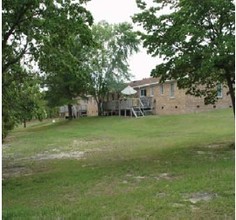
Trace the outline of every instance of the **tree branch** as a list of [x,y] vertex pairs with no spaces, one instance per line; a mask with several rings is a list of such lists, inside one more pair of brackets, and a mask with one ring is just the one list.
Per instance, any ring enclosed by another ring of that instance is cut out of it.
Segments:
[[30,5],[29,3],[25,5],[23,4],[19,13],[15,21],[12,25],[9,31],[5,33],[2,41],[2,49],[3,51],[6,46],[7,42],[9,38],[12,34],[14,31],[16,27],[17,26],[22,22],[26,19],[23,19],[22,21],[23,16],[24,16],[28,9],[30,9],[31,3]]
[[13,59],[8,62],[4,65],[2,67],[2,73],[6,72],[7,69],[12,65],[18,62],[23,56],[26,52],[29,41],[27,37],[27,41],[24,47],[18,56],[17,56]]

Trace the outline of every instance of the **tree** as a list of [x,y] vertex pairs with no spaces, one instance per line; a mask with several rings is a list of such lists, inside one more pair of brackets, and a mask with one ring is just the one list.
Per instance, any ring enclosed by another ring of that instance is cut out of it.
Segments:
[[[69,119],[72,119],[72,106],[78,96],[83,96],[88,89],[89,72],[87,70],[84,64],[85,60],[85,51],[83,48],[86,44],[89,45],[92,40],[87,42],[83,42],[81,37],[79,41],[77,40],[78,36],[74,37],[76,33],[72,33],[72,30],[66,31],[67,35],[64,35],[65,41],[60,41],[60,36],[53,38],[49,38],[49,45],[57,44],[57,49],[47,45],[42,50],[43,55],[41,56],[39,64],[40,68],[45,71],[44,78],[45,78],[44,82],[47,89],[46,94],[46,98],[50,107],[60,106],[67,104],[69,111]],[[91,35],[89,30],[85,40]],[[50,56],[46,55],[50,53]]]
[[27,121],[31,121],[33,119],[37,119],[41,121],[45,118],[46,118],[46,112],[45,107],[46,109],[46,104],[44,100],[44,96],[42,92],[40,90],[40,84],[38,79],[33,75],[30,79],[29,77],[27,81],[25,78],[23,84],[17,85],[21,88],[19,88],[20,91],[19,96],[20,100],[17,104],[18,108],[16,109],[18,113],[19,117],[19,118],[23,123],[25,128],[26,126]]
[[[217,84],[221,83],[228,88],[229,93],[231,97],[233,109],[235,113],[235,90],[234,92],[235,78],[235,8],[233,0],[209,0],[205,1],[195,0],[172,0],[156,1],[155,6],[148,8],[146,4],[141,0],[136,0],[138,7],[143,11],[133,16],[133,21],[142,25],[146,33],[140,33],[143,44],[152,56],[160,56],[165,61],[152,70],[151,75],[155,77],[161,76],[161,80],[173,79],[177,80],[178,87],[186,90],[187,94],[205,97],[205,104],[213,103],[217,100],[216,95]],[[169,14],[162,10],[169,7]]]
[[[56,0],[45,0],[41,1],[35,0],[3,0],[2,5],[2,75],[3,107],[3,124],[4,136],[19,122],[21,117],[17,111],[12,111],[13,107],[21,102],[20,96],[21,92],[18,86],[21,83],[28,77],[28,71],[22,71],[22,67],[25,66],[30,67],[33,61],[37,63],[42,56],[47,56],[51,57],[59,54],[61,52],[54,53],[57,49],[58,39],[64,43],[68,41],[68,36],[67,32],[69,29],[69,33],[75,33],[80,36],[83,42],[87,40],[86,36],[92,21],[92,16],[81,4],[88,0],[80,0],[76,1],[70,0],[66,1]],[[43,53],[45,48],[47,48],[47,54]],[[46,71],[46,66],[44,70]]]
[[132,26],[128,23],[124,23],[113,25],[111,25],[103,21],[92,27],[93,38],[97,46],[93,48],[87,53],[89,70],[91,74],[90,89],[90,94],[93,95],[97,103],[98,109],[98,114],[101,115],[102,113],[102,103],[107,95],[111,90],[130,78],[130,74],[129,70],[128,59],[131,54],[138,51],[139,40],[136,33],[132,31]]
[[[38,76],[28,70],[24,69],[18,65],[15,65],[15,68],[11,68],[11,72],[6,75],[3,79],[3,83],[4,87],[2,89],[3,92],[2,97],[2,106],[3,110],[2,117],[2,131],[3,129],[2,135],[4,139],[12,128],[18,124],[23,122],[26,127],[26,122],[34,118],[40,119],[40,120],[44,118],[44,108],[43,95],[40,91],[40,81]],[[25,77],[17,79],[15,75],[25,76]],[[14,77],[13,81],[11,77]]]
[[[89,27],[92,23],[92,18],[87,11],[83,10],[84,15],[78,14],[78,9],[74,10],[64,10],[51,20],[49,31],[44,41],[44,44],[41,48],[39,63],[40,69],[45,72],[45,82],[47,89],[46,96],[49,102],[49,105],[53,107],[67,104],[69,111],[69,118],[72,119],[72,105],[76,97],[85,94],[87,89],[88,73],[84,67],[85,55],[84,47],[92,44],[91,31]],[[67,7],[71,7],[71,5],[67,5]],[[69,12],[69,16],[67,16]]]
[[[30,59],[38,60],[41,46],[45,44],[49,35],[60,36],[63,41],[66,30],[74,28],[77,33],[84,33],[83,27],[86,29],[86,24],[90,24],[92,20],[92,15],[85,8],[81,6],[81,3],[89,1],[90,0],[79,0],[75,2],[72,0],[65,1],[57,0],[58,1],[50,0],[45,0],[41,1],[35,0],[3,0],[2,5],[2,16],[3,20],[2,27],[2,72],[4,73],[12,66],[17,63],[27,54]],[[64,27],[67,22],[67,28]],[[26,65],[30,65],[28,61]]]

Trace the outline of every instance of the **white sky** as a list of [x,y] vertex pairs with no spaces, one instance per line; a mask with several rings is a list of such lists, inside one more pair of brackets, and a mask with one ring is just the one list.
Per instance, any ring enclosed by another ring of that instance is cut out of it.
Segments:
[[[111,24],[124,22],[128,22],[132,23],[131,16],[140,11],[137,7],[135,0],[92,0],[87,3],[87,8],[92,14],[94,18],[94,22],[96,23],[102,20],[104,20]],[[150,77],[150,71],[161,61],[157,58],[153,58],[149,55],[147,55],[146,50],[142,49],[139,53],[133,55],[129,60],[130,70],[132,75],[134,75],[133,80],[139,80],[145,78]]]

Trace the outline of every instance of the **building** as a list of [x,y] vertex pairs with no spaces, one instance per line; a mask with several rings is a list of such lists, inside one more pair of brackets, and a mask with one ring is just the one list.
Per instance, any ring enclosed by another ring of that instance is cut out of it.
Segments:
[[[76,118],[86,116],[94,116],[98,115],[97,103],[93,97],[89,95],[85,98],[78,97],[75,104],[73,104],[72,109],[72,114],[74,118]],[[60,118],[61,117],[65,117],[65,118],[69,116],[68,110],[68,106],[66,105],[59,107]]]
[[[127,84],[138,92],[131,96],[125,96],[120,93],[115,94],[111,93],[107,100],[103,102],[102,107],[103,107],[104,115],[113,115],[134,116],[136,117],[149,114],[160,115],[181,114],[198,112],[209,111],[215,109],[231,108],[232,106],[231,100],[229,95],[227,95],[227,89],[219,84],[217,91],[217,95],[218,101],[213,105],[204,105],[204,98],[197,97],[190,95],[186,95],[186,90],[178,89],[176,80],[170,80],[160,84],[160,78],[147,78],[131,82]],[[77,104],[73,105],[73,117],[90,116],[98,116],[98,110],[96,100],[91,96],[87,96],[87,98],[77,98]],[[68,107],[63,105],[60,109],[61,117],[68,117]]]
[[231,108],[232,106],[231,100],[229,95],[227,95],[227,89],[220,85],[218,86],[217,91],[217,95],[218,101],[213,105],[204,105],[204,98],[197,97],[190,95],[186,95],[186,90],[178,89],[176,81],[167,81],[161,84],[159,78],[144,78],[146,79],[135,81],[128,84],[137,90],[137,97],[144,100],[148,100],[150,103],[152,113],[160,115],[165,114],[180,114],[207,111],[214,109]]

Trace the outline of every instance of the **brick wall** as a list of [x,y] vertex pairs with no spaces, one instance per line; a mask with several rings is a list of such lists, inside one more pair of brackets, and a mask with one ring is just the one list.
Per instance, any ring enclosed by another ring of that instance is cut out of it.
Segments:
[[186,111],[190,113],[193,112],[198,112],[209,111],[215,109],[221,109],[228,108],[232,107],[231,99],[229,95],[227,95],[227,88],[223,88],[222,93],[222,97],[219,97],[217,102],[215,104],[205,105],[204,103],[204,99],[202,98],[192,96],[188,95],[186,97]]
[[153,114],[161,114],[159,115],[168,114],[182,114],[187,113],[207,111],[215,109],[219,109],[232,107],[230,96],[227,95],[227,88],[223,88],[222,93],[222,97],[218,98],[218,102],[217,102],[213,105],[205,105],[204,103],[204,99],[202,98],[197,97],[185,94],[185,90],[182,90],[178,89],[177,84],[176,82],[171,82],[171,81],[163,84],[159,84],[155,86],[154,91],[154,105]]
[[156,114],[181,114],[186,113],[186,96],[183,90],[179,90],[175,82],[167,82],[163,84],[159,84],[155,86],[154,95],[154,106],[153,113]]

